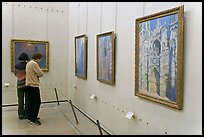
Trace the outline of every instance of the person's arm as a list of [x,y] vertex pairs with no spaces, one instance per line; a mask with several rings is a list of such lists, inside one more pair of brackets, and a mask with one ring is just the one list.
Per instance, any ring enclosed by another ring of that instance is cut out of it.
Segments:
[[37,63],[34,67],[34,71],[38,77],[42,77],[43,76],[43,72]]

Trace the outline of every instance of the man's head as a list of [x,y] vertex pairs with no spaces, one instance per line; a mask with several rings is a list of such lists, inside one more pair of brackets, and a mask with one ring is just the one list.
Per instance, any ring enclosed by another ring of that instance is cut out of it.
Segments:
[[40,53],[34,53],[32,57],[32,59],[37,60],[35,61],[40,62],[42,58],[42,54]]

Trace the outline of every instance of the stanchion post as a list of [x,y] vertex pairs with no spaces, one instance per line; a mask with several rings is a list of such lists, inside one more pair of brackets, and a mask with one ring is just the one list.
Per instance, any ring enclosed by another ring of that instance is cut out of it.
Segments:
[[58,105],[59,105],[59,101],[57,91],[55,87],[55,93]]
[[103,135],[102,132],[100,125],[99,120],[96,120],[100,134],[101,135]]
[[77,119],[73,105],[71,99],[68,101],[70,101],[71,107],[76,121],[76,125],[77,124],[79,123]]

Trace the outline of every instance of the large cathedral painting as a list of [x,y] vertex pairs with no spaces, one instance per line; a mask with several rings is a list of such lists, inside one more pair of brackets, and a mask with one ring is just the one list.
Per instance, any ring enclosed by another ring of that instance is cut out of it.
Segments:
[[11,46],[11,70],[13,73],[15,66],[15,64],[17,64],[21,61],[19,60],[18,59],[19,55],[24,52],[24,53],[28,54],[30,60],[32,59],[32,55],[35,53],[41,53],[43,55],[42,58],[41,62],[39,64],[40,68],[45,72],[49,71],[49,41],[30,40],[18,39],[11,39],[10,48]]
[[114,64],[115,59],[114,50],[114,32],[112,31],[110,32],[99,34],[97,36],[97,79],[98,81],[112,85],[116,84],[115,83],[115,74],[114,69],[115,71]]
[[182,109],[183,85],[183,42],[184,20],[184,6],[180,6],[175,8],[164,11],[136,19],[135,57],[136,60],[135,65],[135,95],[140,97],[154,101],[177,109]]
[[87,41],[86,43],[87,39],[86,34],[84,34],[82,35],[76,36],[75,39],[75,76],[76,76],[83,79],[87,79]]

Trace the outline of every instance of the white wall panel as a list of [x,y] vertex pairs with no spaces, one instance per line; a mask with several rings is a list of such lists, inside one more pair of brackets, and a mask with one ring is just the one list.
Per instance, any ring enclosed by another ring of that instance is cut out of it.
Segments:
[[115,23],[116,7],[116,3],[114,2],[102,2],[101,5],[102,10],[100,11],[102,12],[101,15],[101,23],[100,21],[101,25],[100,23],[101,27],[101,33],[112,31],[116,30],[114,29],[115,27]]
[[[13,77],[13,73],[11,73],[11,69],[10,49],[10,40],[13,36],[13,7],[10,3],[4,2],[2,4],[2,86],[3,88],[4,83],[12,81],[16,80],[15,79],[15,77]],[[14,88],[15,84],[16,83],[10,83]]]
[[41,40],[46,40],[46,36],[47,22],[46,13],[45,11],[37,10],[34,8],[24,7],[23,5],[17,6],[19,5],[14,5],[14,38],[28,39]]
[[[2,47],[3,51],[2,73],[3,75],[2,80],[2,89],[4,93],[4,99],[8,94],[13,93],[14,98],[16,98],[16,79],[10,68],[10,39],[13,38],[37,40],[47,40],[50,42],[49,53],[49,72],[45,72],[44,76],[41,80],[41,84],[40,88],[45,92],[51,95],[56,101],[55,95],[54,88],[57,88],[59,99],[63,99],[68,96],[67,85],[67,76],[68,48],[68,15],[69,3],[57,3],[59,4],[51,3],[29,2],[10,2],[6,3],[3,3],[2,21],[3,35]],[[4,87],[3,85],[5,82],[9,82],[11,86],[9,87]],[[16,100],[9,100],[11,104],[16,103]],[[50,101],[45,98],[41,99],[44,101]],[[6,102],[2,102],[3,104]]]
[[182,5],[182,2],[162,2],[164,3],[158,2],[146,2],[142,4],[144,5],[143,6],[144,8],[142,14],[143,12],[143,16],[144,16],[156,13],[162,11],[173,8],[177,7]]

